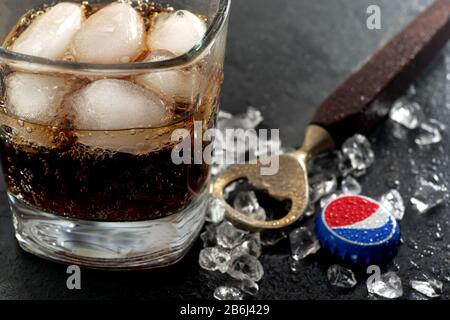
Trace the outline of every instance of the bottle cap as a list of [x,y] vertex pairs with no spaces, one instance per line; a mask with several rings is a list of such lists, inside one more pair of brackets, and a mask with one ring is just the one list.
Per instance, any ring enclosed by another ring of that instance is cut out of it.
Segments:
[[366,265],[382,263],[391,259],[397,254],[397,249],[400,243],[400,228],[395,218],[388,212],[386,208],[376,201],[367,197],[354,195],[350,196],[342,196],[332,201],[320,212],[315,221],[315,227],[316,235],[323,249],[337,256],[343,260]]

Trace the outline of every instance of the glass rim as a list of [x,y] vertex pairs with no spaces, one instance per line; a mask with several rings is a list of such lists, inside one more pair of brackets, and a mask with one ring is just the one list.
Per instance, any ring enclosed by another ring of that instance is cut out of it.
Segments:
[[56,60],[18,53],[12,51],[0,46],[0,63],[2,59],[7,62],[32,64],[37,67],[47,67],[60,69],[68,71],[111,72],[117,71],[122,72],[142,71],[172,68],[186,65],[200,57],[213,42],[219,32],[223,27],[229,14],[231,4],[231,0],[219,0],[219,8],[211,24],[202,39],[190,50],[184,54],[167,60],[150,62],[144,62],[120,64],[104,64],[82,63],[68,61]]

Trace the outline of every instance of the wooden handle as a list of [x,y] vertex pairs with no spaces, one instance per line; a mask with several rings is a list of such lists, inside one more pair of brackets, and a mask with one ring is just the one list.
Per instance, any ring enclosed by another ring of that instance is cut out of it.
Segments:
[[315,114],[311,123],[320,126],[328,131],[337,145],[341,144],[345,139],[356,133],[364,133],[373,128],[378,121],[386,116],[394,99],[404,92],[416,77],[433,59],[444,46],[450,37],[450,0],[436,0],[429,8],[420,15],[399,34],[375,54],[371,58],[361,69],[352,75],[327,98],[319,107]]

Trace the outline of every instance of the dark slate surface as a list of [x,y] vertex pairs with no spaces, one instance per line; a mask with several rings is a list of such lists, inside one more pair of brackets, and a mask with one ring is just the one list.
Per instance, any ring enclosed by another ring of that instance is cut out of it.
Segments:
[[[266,118],[265,125],[272,128],[281,128],[281,135],[286,147],[300,144],[304,129],[316,105],[377,47],[398,31],[429,1],[413,0],[238,0],[233,3],[222,107],[233,112],[243,111],[249,104],[260,108]],[[0,299],[188,299],[211,298],[213,290],[217,285],[226,282],[226,277],[199,270],[197,259],[201,244],[197,244],[182,262],[166,269],[125,273],[82,270],[82,291],[70,291],[66,289],[66,270],[64,266],[42,260],[24,252],[18,247],[14,239],[10,215],[2,184],[0,205]],[[404,284],[405,298],[414,298],[409,285],[409,280],[425,273],[445,282],[444,298],[449,299],[450,255],[450,208],[444,205],[423,216],[413,212],[408,204],[407,214],[401,224],[405,242],[393,264],[385,266],[385,270],[398,269]],[[449,133],[445,133],[442,145],[419,149],[409,137],[405,142],[392,137],[393,123],[387,122],[380,126],[371,138],[378,158],[374,166],[362,180],[366,195],[378,196],[388,190],[387,181],[397,179],[401,181],[400,190],[407,200],[412,192],[414,177],[430,170],[437,171],[447,182],[450,174],[449,149]],[[260,283],[259,299],[367,299],[364,270],[356,270],[359,283],[355,289],[348,291],[335,290],[326,282],[326,268],[335,261],[320,253],[303,261],[297,274],[290,271],[288,242],[284,241],[275,247],[266,251],[262,259],[266,275]],[[425,108],[427,115],[448,123],[450,112],[445,106],[445,58],[443,53],[417,83],[418,98]],[[365,26],[367,5],[376,3],[381,6],[383,30],[370,32]],[[442,227],[443,240],[436,240],[437,223]]]

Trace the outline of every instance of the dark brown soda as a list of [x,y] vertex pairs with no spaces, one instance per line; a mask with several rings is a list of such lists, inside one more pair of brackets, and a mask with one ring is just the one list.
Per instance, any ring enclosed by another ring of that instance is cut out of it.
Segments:
[[32,206],[44,211],[73,218],[101,221],[134,221],[154,219],[169,215],[185,208],[202,189],[208,177],[209,169],[208,165],[174,165],[171,159],[172,146],[165,147],[160,150],[141,155],[127,153],[92,150],[73,141],[69,141],[57,148],[27,147],[2,139],[1,158],[9,192],[19,197]]

